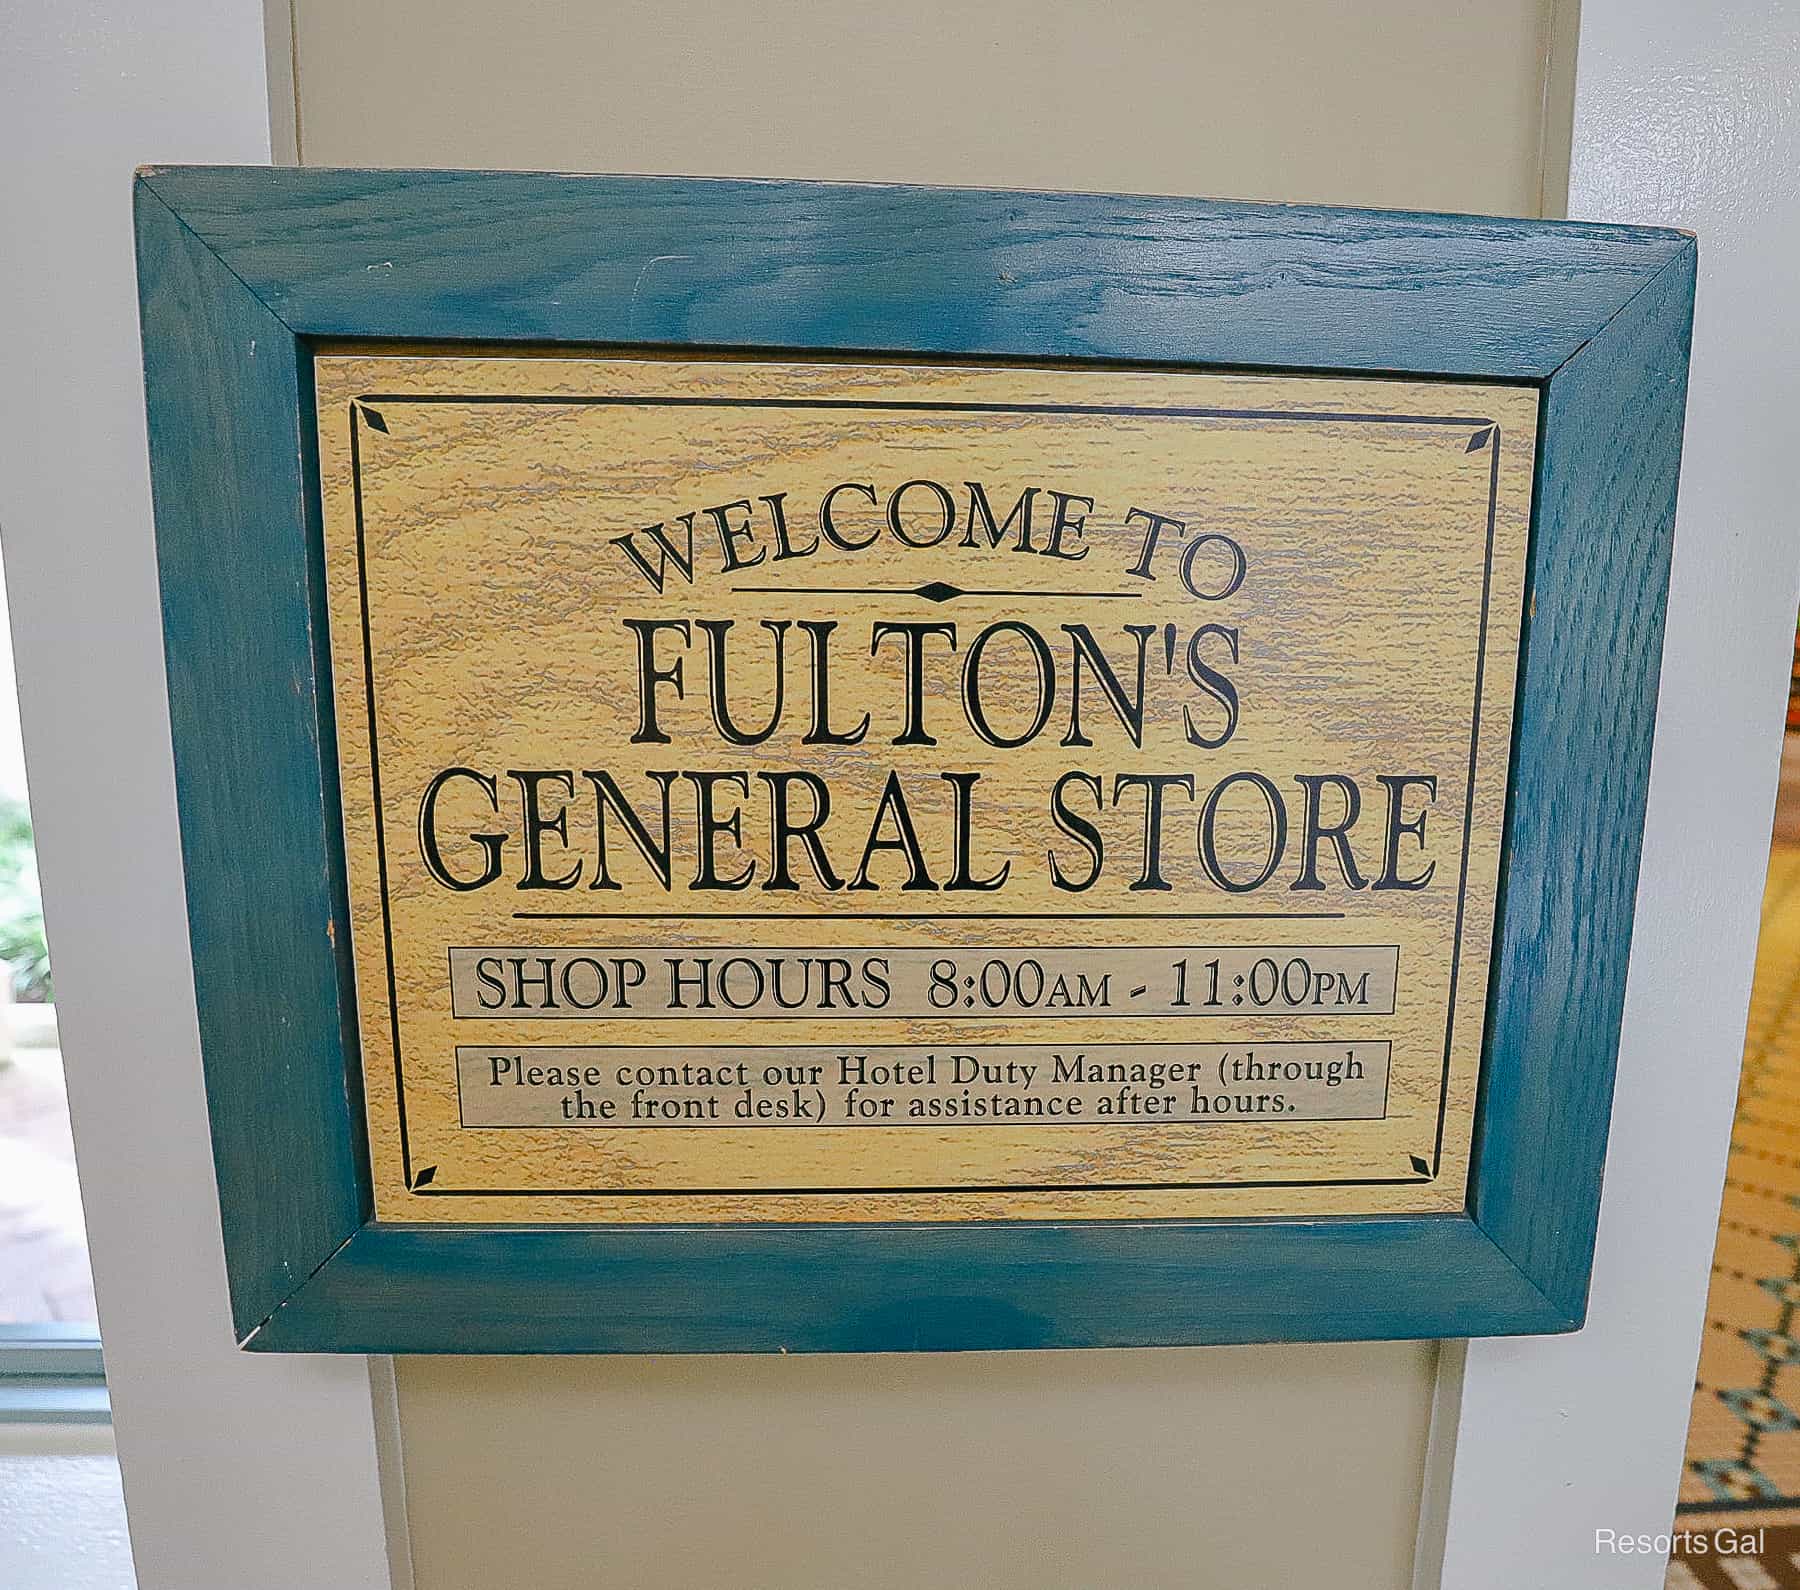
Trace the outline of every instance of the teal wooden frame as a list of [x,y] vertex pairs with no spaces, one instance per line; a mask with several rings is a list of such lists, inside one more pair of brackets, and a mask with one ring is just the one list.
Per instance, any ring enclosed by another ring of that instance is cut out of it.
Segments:
[[[152,477],[194,972],[235,1328],[244,1346],[269,1350],[540,1352],[1020,1348],[1538,1333],[1577,1329],[1586,1306],[1632,923],[1676,492],[1695,270],[1693,238],[1659,229],[1085,195],[492,173],[163,168],[139,173],[135,201]],[[933,354],[1504,380],[1538,385],[1541,403],[1525,630],[1473,1176],[1465,1212],[1435,1217],[830,1226],[392,1226],[373,1221],[364,1149],[338,808],[310,389],[313,342],[342,339]]]

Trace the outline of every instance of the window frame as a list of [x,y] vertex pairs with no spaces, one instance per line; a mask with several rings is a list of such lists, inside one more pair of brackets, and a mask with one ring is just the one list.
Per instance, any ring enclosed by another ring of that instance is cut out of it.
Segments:
[[101,1345],[95,1332],[86,1326],[56,1323],[0,1323],[0,1424],[109,1424],[110,1404],[106,1390]]

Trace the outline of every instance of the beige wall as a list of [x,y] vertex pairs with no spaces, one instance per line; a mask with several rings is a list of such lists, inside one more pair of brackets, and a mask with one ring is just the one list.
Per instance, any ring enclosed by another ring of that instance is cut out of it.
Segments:
[[[888,6],[842,0],[382,0],[293,0],[300,154],[306,164],[514,167],[700,175],[742,175],[1178,193],[1521,214],[1540,214],[1546,184],[1558,208],[1566,181],[1569,49],[1550,46],[1572,34],[1574,0],[1153,0],[984,0],[913,0]],[[1558,107],[1543,135],[1546,91]]]
[[1434,1349],[1422,1343],[1368,1346],[808,1358],[409,1360],[399,1364],[409,1506],[418,1590],[899,1590],[1175,1590],[1401,1590],[1409,1581]]
[[[1436,1351],[1427,1343],[858,1359],[408,1360],[398,1365],[408,1509],[419,1590],[909,1587],[1199,1587],[1203,1590],[1402,1590],[1409,1582]],[[905,6],[668,0],[583,4],[545,0],[296,0],[271,16],[277,81],[291,69],[298,151],[307,164],[508,166],[1155,191],[1532,214],[1559,212],[1565,177],[1573,0],[1492,0],[1481,8],[1427,0],[1114,0],[1109,4],[910,0]]]

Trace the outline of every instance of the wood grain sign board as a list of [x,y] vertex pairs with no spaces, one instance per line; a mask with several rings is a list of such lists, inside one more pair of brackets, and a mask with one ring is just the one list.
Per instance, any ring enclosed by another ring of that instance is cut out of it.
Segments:
[[1567,1332],[1584,1319],[1623,1012],[1670,564],[1697,250],[1674,230],[1149,197],[517,173],[156,167],[134,186],[150,461],[194,987],[235,1338],[259,1352],[914,1351]]
[[1521,630],[1539,394],[1518,384],[834,359],[387,353],[324,346],[313,363],[337,745],[375,1214],[384,1222],[857,1222],[1450,1213],[1466,1203]]

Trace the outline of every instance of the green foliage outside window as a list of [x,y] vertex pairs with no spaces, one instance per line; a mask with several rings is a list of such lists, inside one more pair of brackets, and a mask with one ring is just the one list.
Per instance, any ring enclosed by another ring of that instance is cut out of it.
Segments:
[[10,968],[14,999],[27,1003],[49,1003],[53,997],[47,945],[45,940],[32,827],[28,810],[23,802],[0,796],[0,959]]

